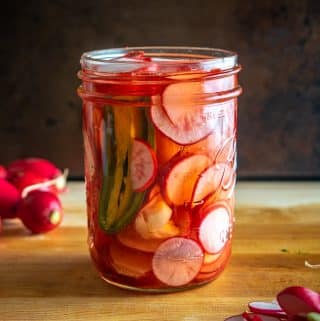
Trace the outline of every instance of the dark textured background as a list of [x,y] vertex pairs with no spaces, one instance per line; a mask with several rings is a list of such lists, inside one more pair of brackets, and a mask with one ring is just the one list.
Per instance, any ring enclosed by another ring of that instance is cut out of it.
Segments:
[[241,177],[320,177],[320,1],[286,0],[271,1],[266,0],[254,1],[245,0],[217,1],[172,1],[93,1],[83,0],[73,1],[53,0],[49,1],[9,1],[2,5],[1,58],[0,163],[7,163],[14,158],[32,155],[47,157],[62,167],[69,167],[73,176],[82,176],[81,102],[75,93],[79,82],[76,77],[81,53],[87,50],[128,45],[186,45],[220,47],[238,51],[243,69],[240,79],[245,91],[240,100],[239,139],[239,173]]

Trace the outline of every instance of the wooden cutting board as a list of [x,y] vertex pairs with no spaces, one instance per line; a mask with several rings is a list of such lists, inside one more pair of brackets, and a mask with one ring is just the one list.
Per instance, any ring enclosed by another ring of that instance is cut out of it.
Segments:
[[320,263],[320,183],[306,184],[286,184],[240,183],[237,187],[236,229],[234,234],[233,255],[228,267],[219,279],[208,285],[189,291],[170,294],[153,295],[130,292],[113,287],[100,280],[90,261],[86,243],[86,219],[83,183],[71,183],[69,193],[62,197],[65,208],[65,220],[60,228],[48,234],[36,236],[29,235],[18,222],[7,223],[0,237],[0,321],[7,321],[94,320],[135,321],[152,320],[178,320],[191,321],[206,320],[219,321],[229,316],[244,311],[248,302],[252,300],[272,300],[277,292],[288,286],[300,285],[320,291],[320,269],[312,269],[304,266],[306,260],[313,264]]

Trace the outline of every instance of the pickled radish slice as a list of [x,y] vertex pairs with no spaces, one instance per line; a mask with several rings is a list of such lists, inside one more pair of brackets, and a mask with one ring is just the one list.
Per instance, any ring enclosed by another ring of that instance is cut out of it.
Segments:
[[177,206],[182,205],[191,201],[194,187],[201,173],[208,167],[210,163],[210,159],[206,155],[198,154],[190,156],[180,158],[173,164],[168,165],[169,171],[167,175],[164,180],[165,190],[165,195],[169,202]]
[[179,207],[175,207],[173,211],[173,220],[176,226],[178,226],[179,230],[179,235],[182,236],[189,236],[191,232],[192,214],[191,208],[187,208],[183,206]]
[[155,238],[168,238],[179,234],[179,229],[170,221],[172,214],[172,210],[166,203],[163,199],[160,193],[155,196],[141,209],[136,217],[134,225],[136,230],[142,237],[146,239]]
[[159,166],[163,165],[171,159],[176,155],[180,154],[181,156],[185,155],[196,154],[205,152],[213,160],[215,160],[221,144],[222,139],[220,134],[216,132],[210,134],[204,139],[193,144],[187,145],[182,146],[174,142],[159,131],[159,130],[155,130],[155,135],[157,150],[157,158]]
[[285,315],[285,313],[279,305],[278,303],[274,302],[262,302],[256,301],[258,302],[249,302],[248,306],[251,312],[258,313],[266,315],[278,316],[280,317]]
[[162,282],[170,286],[181,286],[189,283],[195,278],[199,271],[203,261],[203,253],[199,245],[195,241],[181,237],[174,237],[163,242],[159,247],[153,256],[152,265],[153,271],[156,277]]
[[119,232],[116,237],[120,243],[130,248],[145,252],[149,252],[152,253],[156,251],[156,250],[162,242],[164,240],[158,239],[151,239],[147,241],[138,234],[132,226],[129,226]]
[[224,176],[225,168],[225,164],[214,164],[203,171],[200,175],[197,181],[193,192],[192,201],[193,205],[197,205],[202,200],[208,196],[216,192],[219,188],[222,182]]
[[298,286],[293,286],[288,288],[287,288],[280,292],[277,296],[277,300],[282,309],[287,313],[289,317],[302,313],[316,312],[320,313],[320,294],[307,288],[302,287]]
[[206,214],[200,225],[199,230],[199,239],[201,243],[205,250],[209,253],[218,253],[224,247],[229,238],[231,221],[230,223],[230,215],[226,207],[222,206],[213,206],[205,210]]
[[192,123],[193,119],[197,118],[200,111],[198,105],[197,99],[200,99],[199,94],[203,92],[203,82],[195,81],[197,82],[193,82],[189,81],[191,82],[175,83],[167,86],[163,93],[162,100],[163,106],[169,118],[173,124],[177,124],[180,122]]
[[152,255],[150,254],[134,250],[126,247],[122,245],[117,242],[112,242],[109,249],[110,252],[111,264],[117,273],[130,277],[137,278],[144,276],[147,273],[152,270]]
[[150,145],[146,142],[139,139],[134,139],[132,150],[132,158],[130,164],[131,177],[132,185],[134,191],[143,191],[149,187],[153,182],[156,176],[157,172],[157,163],[155,155]]
[[[198,111],[195,114],[191,113],[191,116],[186,118],[180,122],[173,124],[167,115],[163,107],[157,105],[153,105],[150,110],[151,119],[155,127],[167,137],[176,143],[183,145],[187,145],[195,143],[205,138],[212,132],[215,127],[215,123],[208,121],[202,119],[207,117],[206,116],[202,116],[202,112]],[[186,111],[187,115],[189,113]]]

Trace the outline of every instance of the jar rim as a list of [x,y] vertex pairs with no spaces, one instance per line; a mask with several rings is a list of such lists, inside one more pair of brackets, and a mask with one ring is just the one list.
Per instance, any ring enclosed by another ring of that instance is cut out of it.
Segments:
[[[83,70],[101,73],[116,74],[127,72],[134,73],[142,68],[144,73],[153,74],[178,72],[184,70],[198,72],[206,72],[214,70],[229,70],[239,65],[237,61],[238,57],[236,53],[232,51],[222,49],[202,47],[172,46],[141,46],[136,47],[130,47],[103,49],[85,52],[82,54],[80,62]],[[142,59],[137,59],[125,56],[133,52],[143,53],[144,57],[151,58],[149,61]]]

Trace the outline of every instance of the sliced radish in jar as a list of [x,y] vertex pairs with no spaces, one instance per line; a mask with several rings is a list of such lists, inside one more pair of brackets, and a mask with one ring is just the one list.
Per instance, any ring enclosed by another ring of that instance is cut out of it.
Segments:
[[209,253],[217,253],[222,250],[222,249],[230,238],[230,228],[231,230],[230,214],[225,206],[218,206],[214,205],[214,206],[204,209],[204,218],[201,223],[199,229],[199,239],[201,243],[205,250]]
[[[213,122],[207,121],[202,119],[206,117],[201,114],[205,113],[197,111],[196,116],[193,120],[191,116],[186,118],[180,122],[173,124],[169,117],[167,115],[163,107],[157,105],[153,105],[150,110],[151,115],[151,119],[155,127],[166,136],[173,141],[179,144],[183,145],[187,145],[195,143],[203,139],[209,135],[213,130],[215,126]],[[187,113],[189,111],[184,111]]]
[[178,144],[187,145],[195,143],[205,138],[213,131],[220,132],[223,130],[224,118],[227,112],[226,108],[230,108],[230,102],[203,105],[203,101],[206,97],[205,87],[203,82],[186,82],[182,83],[176,83],[168,86],[164,91],[162,99],[162,107],[158,104],[151,106],[151,118],[155,126],[165,135]]
[[164,178],[164,185],[165,195],[169,202],[170,203],[179,206],[192,201],[192,194],[196,183],[200,175],[209,165],[211,161],[206,155],[198,154],[190,156],[177,158],[177,159],[173,161],[173,164],[168,164],[168,174]]
[[173,212],[173,220],[176,226],[178,226],[180,234],[178,235],[183,236],[189,236],[191,232],[192,214],[191,208],[187,208],[183,206],[179,207],[174,207]]
[[[218,273],[223,270],[223,269],[226,265],[231,255],[231,242],[229,241],[221,252],[216,254],[211,254],[205,253],[204,257],[204,261],[199,274],[211,274],[214,272]],[[197,278],[198,280],[198,275]]]
[[119,232],[116,237],[120,243],[130,248],[141,251],[146,252],[154,253],[156,250],[162,242],[164,240],[160,239],[149,239],[148,241],[140,236],[135,230],[132,226],[129,226]]
[[117,273],[130,277],[137,278],[144,276],[147,273],[152,270],[152,255],[150,254],[134,250],[126,247],[116,242],[112,242],[109,249],[110,252],[111,264]]
[[193,206],[199,204],[205,198],[210,195],[214,194],[218,190],[221,185],[224,176],[225,168],[225,164],[214,164],[203,171],[200,175],[196,183],[193,193],[192,200]]
[[170,221],[172,214],[172,210],[166,203],[163,199],[160,193],[159,193],[150,200],[139,212],[135,220],[134,226],[136,230],[142,237],[146,239],[159,238],[166,238],[174,236],[179,234],[179,229]]
[[157,163],[156,158],[151,146],[146,142],[139,139],[134,139],[132,150],[132,157],[130,165],[131,177],[132,184],[134,191],[143,191],[149,187],[153,182],[156,176],[157,172]]
[[282,309],[287,313],[289,317],[291,317],[297,314],[303,313],[316,312],[320,313],[320,294],[307,288],[302,287],[298,286],[293,286],[288,288],[287,288],[280,292],[277,296],[277,300]]
[[214,161],[221,145],[221,135],[217,132],[212,133],[202,140],[190,145],[180,145],[174,142],[158,130],[156,130],[155,135],[157,150],[157,159],[160,166],[166,163],[175,156],[179,154],[182,155],[201,154],[204,152]]
[[277,316],[282,317],[286,315],[286,314],[279,305],[278,303],[274,302],[262,302],[256,301],[258,302],[249,302],[248,306],[251,312],[258,313],[265,315]]
[[155,253],[152,262],[153,271],[156,277],[162,282],[170,286],[181,286],[189,283],[196,277],[201,267],[203,260],[203,253],[199,245],[195,241],[181,237],[176,237],[167,240],[161,244]]

